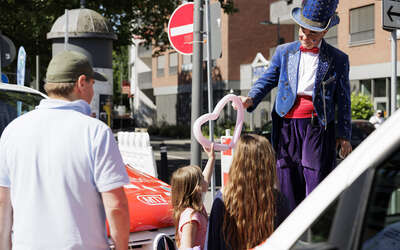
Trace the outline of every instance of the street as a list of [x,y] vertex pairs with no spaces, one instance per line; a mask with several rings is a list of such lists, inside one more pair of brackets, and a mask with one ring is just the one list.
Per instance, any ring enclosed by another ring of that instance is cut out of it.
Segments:
[[[190,165],[190,139],[178,139],[164,138],[155,136],[151,136],[150,141],[154,154],[156,160],[157,168],[158,173],[160,173],[161,164],[160,145],[163,141],[167,147],[168,171],[168,177],[165,181],[169,183],[172,173],[177,169],[184,166]],[[221,170],[220,152],[217,151],[216,153],[215,173],[216,171],[216,182],[217,188],[221,186],[220,168]],[[207,155],[202,151],[202,164],[201,168],[203,169],[206,164],[207,160]]]
[[[151,136],[150,141],[154,154],[157,166],[157,172],[160,173],[161,165],[160,145],[163,141],[167,147],[168,171],[167,170],[168,175],[166,179],[165,179],[159,175],[159,179],[163,180],[170,184],[170,179],[174,171],[179,168],[185,166],[190,165],[190,139],[176,139],[166,138]],[[216,189],[219,190],[221,186],[221,167],[220,152],[217,151],[216,153],[215,171],[216,185]],[[208,191],[205,196],[204,205],[208,214],[210,213],[213,201],[210,190],[211,190],[211,185]],[[202,164],[201,168],[203,169],[207,162],[207,155],[202,151]]]

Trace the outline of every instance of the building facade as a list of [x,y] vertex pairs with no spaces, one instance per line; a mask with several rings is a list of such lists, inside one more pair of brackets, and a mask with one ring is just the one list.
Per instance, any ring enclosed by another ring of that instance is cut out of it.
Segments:
[[[242,72],[252,73],[242,65],[250,66],[259,52],[266,58],[270,58],[270,49],[275,47],[280,42],[293,40],[294,26],[282,24],[278,26],[269,21],[269,5],[274,1],[257,0],[249,2],[245,0],[236,0],[235,5],[240,11],[230,16],[222,12],[220,22],[221,26],[222,54],[220,58],[214,61],[212,70],[214,105],[224,96],[229,93],[246,95],[251,85],[251,78],[243,76]],[[151,53],[140,53],[143,49],[139,42],[137,46],[132,46],[131,55],[134,61],[131,82],[136,85],[131,89],[142,95],[146,95],[145,99],[152,102],[155,108],[146,110],[155,112],[151,123],[156,124],[168,123],[173,125],[190,124],[191,110],[192,56],[181,55],[172,49],[155,57],[151,57]],[[202,106],[202,113],[208,112],[207,101],[207,71],[204,63]],[[267,102],[263,120],[258,113],[252,118],[259,122],[269,119],[270,106]],[[234,111],[227,107],[222,117],[234,121]],[[141,102],[140,97],[135,99],[135,108],[140,116]],[[249,123],[250,116],[246,113],[246,123]],[[265,101],[270,101],[268,96]],[[269,25],[262,24],[263,21]]]
[[[384,110],[386,115],[389,115],[391,84],[391,52],[390,33],[382,29],[382,1],[368,0],[360,0],[358,1],[340,1],[337,10],[340,22],[336,27],[330,30],[326,36],[327,41],[349,55],[350,65],[350,79],[352,92],[360,93],[370,96],[375,110],[378,109]],[[272,21],[278,18],[285,23],[293,23],[289,15],[292,8],[301,5],[301,0],[287,1],[289,0],[281,0],[271,4],[270,9],[270,17]],[[398,107],[400,100],[400,96],[398,93],[396,99]],[[400,90],[397,86],[397,94]],[[399,66],[397,71],[399,75]],[[396,56],[399,57],[400,53]],[[296,33],[294,38],[296,39]]]

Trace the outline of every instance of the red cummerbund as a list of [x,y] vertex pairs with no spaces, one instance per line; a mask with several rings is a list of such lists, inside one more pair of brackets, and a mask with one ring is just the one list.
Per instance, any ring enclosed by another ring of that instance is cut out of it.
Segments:
[[296,99],[295,103],[291,110],[285,115],[285,118],[311,118],[313,113],[315,117],[316,115],[312,100],[312,96],[304,95],[298,95]]

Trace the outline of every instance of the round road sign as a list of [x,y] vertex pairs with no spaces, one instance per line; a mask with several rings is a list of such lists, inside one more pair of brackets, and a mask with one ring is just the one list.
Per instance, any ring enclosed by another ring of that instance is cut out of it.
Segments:
[[170,43],[175,50],[182,54],[189,55],[193,54],[193,24],[194,2],[189,2],[181,5],[174,11],[170,18],[168,26],[168,35]]

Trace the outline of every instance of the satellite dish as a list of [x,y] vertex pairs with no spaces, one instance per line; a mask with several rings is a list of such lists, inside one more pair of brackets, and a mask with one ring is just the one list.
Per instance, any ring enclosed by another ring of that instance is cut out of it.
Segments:
[[1,67],[3,67],[7,66],[12,63],[15,58],[16,54],[16,49],[14,44],[9,38],[4,35],[2,35],[0,36],[1,48],[0,46],[1,54]]

